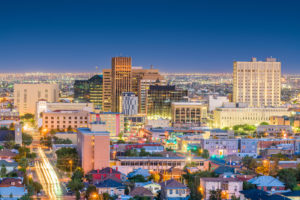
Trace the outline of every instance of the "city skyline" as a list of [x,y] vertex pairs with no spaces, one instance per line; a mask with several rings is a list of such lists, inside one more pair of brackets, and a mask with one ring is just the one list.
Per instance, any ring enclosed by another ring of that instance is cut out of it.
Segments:
[[300,42],[298,35],[300,31],[298,20],[300,15],[297,11],[298,2],[291,2],[273,1],[271,5],[267,2],[249,1],[238,2],[233,0],[225,2],[191,2],[184,4],[177,2],[161,2],[143,3],[136,1],[125,2],[117,1],[109,2],[83,1],[62,2],[56,1],[42,2],[32,1],[1,2],[1,10],[0,52],[1,56],[0,65],[2,72],[29,72],[33,71],[52,72],[96,72],[96,65],[101,70],[110,67],[110,58],[116,56],[132,56],[133,66],[142,66],[147,69],[151,65],[165,73],[175,72],[179,73],[188,71],[193,73],[224,72],[231,73],[233,68],[233,61],[249,61],[252,57],[256,57],[260,60],[273,56],[282,62],[282,73],[300,73],[300,60],[297,56],[300,52],[298,47]]

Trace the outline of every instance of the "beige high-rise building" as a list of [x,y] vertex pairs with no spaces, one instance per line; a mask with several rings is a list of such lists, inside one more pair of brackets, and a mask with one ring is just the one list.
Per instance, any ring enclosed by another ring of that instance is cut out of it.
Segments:
[[112,76],[111,69],[103,69],[103,102],[102,109],[104,112],[108,112],[112,110],[111,108],[112,106]]
[[131,70],[132,72],[131,65],[131,57],[113,57],[112,60],[112,88],[112,111],[115,112],[119,112],[120,100],[120,98],[123,92],[129,92],[132,90],[131,75]]
[[43,99],[47,101],[48,102],[57,102],[59,97],[59,85],[57,84],[15,84],[14,87],[14,104],[15,106],[18,110],[21,116],[27,113],[35,114],[36,110],[36,104],[39,100]]
[[255,57],[249,62],[235,61],[233,65],[233,102],[241,102],[248,103],[250,107],[273,106],[280,106],[281,90],[281,62],[277,62],[275,58],[267,58],[265,62],[263,61],[258,61]]
[[147,92],[149,89],[150,85],[158,84],[159,85],[165,85],[166,81],[162,75],[161,76],[158,69],[144,69],[140,68],[136,69],[132,68],[132,89],[134,93],[138,96],[138,112],[141,113],[145,114],[146,113],[147,99]]

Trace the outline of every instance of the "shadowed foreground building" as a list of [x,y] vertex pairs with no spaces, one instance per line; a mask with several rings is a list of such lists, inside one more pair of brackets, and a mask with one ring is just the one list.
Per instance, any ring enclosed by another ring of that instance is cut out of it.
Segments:
[[98,108],[102,109],[103,99],[103,76],[101,75],[96,75],[87,80],[76,80],[74,84],[74,100],[75,102],[84,103],[89,102],[94,103],[94,106]]
[[109,166],[110,156],[110,139],[109,132],[106,131],[106,124],[99,119],[89,124],[87,128],[78,128],[78,144],[77,146],[81,163],[82,168],[85,173],[90,172],[92,170],[101,169]]
[[167,119],[171,119],[171,106],[172,102],[182,102],[187,101],[188,90],[176,89],[176,87],[172,85],[151,85],[149,88],[148,92],[147,101],[147,115],[148,119],[161,119],[159,118]]

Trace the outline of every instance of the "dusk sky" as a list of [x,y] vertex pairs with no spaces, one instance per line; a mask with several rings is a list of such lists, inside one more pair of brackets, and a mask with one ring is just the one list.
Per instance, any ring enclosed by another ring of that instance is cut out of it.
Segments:
[[74,0],[22,0],[18,1],[10,0],[1,0],[0,5],[0,72],[30,72],[34,71],[51,72],[94,72],[97,65],[101,69],[111,67],[111,56],[131,56],[133,60],[133,66],[142,66],[146,68],[152,64],[163,72],[232,72],[232,61],[237,60],[243,61],[250,60],[254,56],[261,60],[268,56],[277,57],[282,63],[282,72],[287,73],[300,73],[300,1],[294,0],[219,0],[177,1],[151,0],[128,1]]

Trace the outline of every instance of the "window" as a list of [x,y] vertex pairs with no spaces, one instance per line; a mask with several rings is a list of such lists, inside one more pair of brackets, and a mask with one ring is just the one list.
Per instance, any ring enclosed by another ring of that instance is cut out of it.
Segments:
[[169,194],[173,194],[173,190],[171,188],[169,191]]

